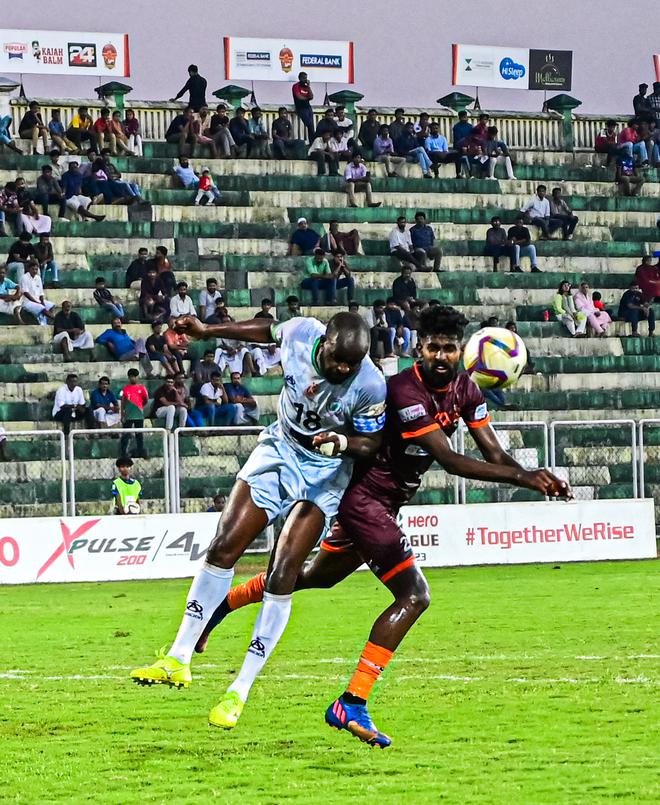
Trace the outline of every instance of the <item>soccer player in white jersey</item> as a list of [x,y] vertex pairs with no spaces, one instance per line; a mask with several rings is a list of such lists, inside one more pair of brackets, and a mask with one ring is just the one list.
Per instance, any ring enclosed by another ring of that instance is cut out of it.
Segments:
[[209,724],[231,729],[238,721],[252,685],[282,635],[289,619],[293,589],[304,562],[337,510],[352,473],[353,459],[373,457],[378,449],[385,420],[385,379],[368,356],[371,335],[360,315],[344,312],[334,315],[327,327],[314,318],[295,318],[281,324],[265,320],[209,325],[193,317],[180,317],[176,323],[177,330],[197,339],[228,338],[251,343],[277,343],[281,348],[284,385],[278,401],[278,419],[260,434],[258,445],[239,473],[204,564],[192,582],[182,622],[172,647],[150,667],[134,669],[129,676],[138,683],[188,687],[192,680],[190,665],[195,646],[211,616],[230,590],[236,562],[261,531],[279,516],[286,518],[271,560],[263,600],[241,671],[219,704],[209,714]]

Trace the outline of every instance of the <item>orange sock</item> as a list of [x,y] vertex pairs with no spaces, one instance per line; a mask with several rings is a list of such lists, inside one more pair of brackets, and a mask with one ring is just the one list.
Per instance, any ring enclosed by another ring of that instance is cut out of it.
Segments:
[[232,588],[227,595],[227,604],[231,610],[235,610],[253,603],[257,603],[262,601],[266,578],[266,572],[261,572],[251,579]]
[[347,692],[366,700],[369,696],[373,686],[393,656],[393,652],[368,641],[361,655],[356,669],[347,687]]

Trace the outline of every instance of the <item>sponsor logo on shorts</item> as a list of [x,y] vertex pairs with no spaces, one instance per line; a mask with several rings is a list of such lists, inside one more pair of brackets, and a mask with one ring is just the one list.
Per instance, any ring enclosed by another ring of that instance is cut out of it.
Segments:
[[414,404],[416,405],[409,406],[402,409],[398,409],[399,416],[402,422],[406,423],[427,415],[427,412],[423,404]]
[[248,652],[252,653],[262,658],[265,658],[265,644],[258,638],[254,638],[251,642],[248,649]]
[[196,600],[194,599],[187,602],[186,607],[186,615],[193,618],[203,620],[203,606]]
[[300,61],[301,67],[316,68],[342,69],[342,55],[313,54],[300,54]]
[[97,66],[97,60],[96,45],[93,43],[68,43],[68,60],[69,66],[76,67],[82,67],[89,68]]

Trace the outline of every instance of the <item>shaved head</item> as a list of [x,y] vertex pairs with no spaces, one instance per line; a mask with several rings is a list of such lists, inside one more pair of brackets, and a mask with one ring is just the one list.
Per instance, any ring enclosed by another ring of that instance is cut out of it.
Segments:
[[319,351],[319,359],[325,377],[332,383],[341,383],[359,371],[360,366],[370,347],[370,336],[369,329],[360,315],[352,312],[341,312],[332,317],[329,323]]

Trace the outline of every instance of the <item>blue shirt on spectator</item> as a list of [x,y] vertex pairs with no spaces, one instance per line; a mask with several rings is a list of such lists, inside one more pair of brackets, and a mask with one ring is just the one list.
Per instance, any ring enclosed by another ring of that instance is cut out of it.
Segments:
[[115,354],[119,357],[133,350],[136,344],[125,331],[118,331],[111,329],[107,329],[96,340],[96,344],[109,344],[114,347]]
[[231,383],[225,383],[224,386],[227,396],[228,400],[231,404],[238,397],[251,397],[251,393],[244,385],[240,384],[236,386]]
[[63,137],[65,132],[64,127],[62,122],[50,119],[48,126],[49,132],[53,135]]
[[107,409],[108,406],[113,405],[118,405],[118,401],[112,390],[110,389],[104,394],[101,393],[100,389],[96,388],[90,393],[90,404],[92,409],[101,408]]
[[1,284],[0,282],[0,295],[6,295],[11,293],[17,288],[17,284],[10,279],[6,277]]
[[418,248],[427,249],[432,247],[434,242],[434,236],[433,229],[428,225],[424,225],[420,226],[415,224],[409,230],[413,246],[413,248]]
[[298,228],[294,232],[291,237],[290,243],[298,246],[303,253],[312,252],[319,240],[319,235],[313,229],[309,228],[302,229]]
[[425,141],[425,149],[429,152],[444,152],[448,151],[448,144],[446,138],[442,135],[439,134],[435,136],[428,136]]
[[463,139],[471,134],[473,127],[469,122],[465,121],[466,122],[459,122],[454,125],[452,130],[454,147],[458,147],[459,144]]
[[80,195],[82,186],[82,174],[78,172],[74,173],[68,170],[62,174],[61,184],[65,194],[65,198],[70,198],[75,195]]

